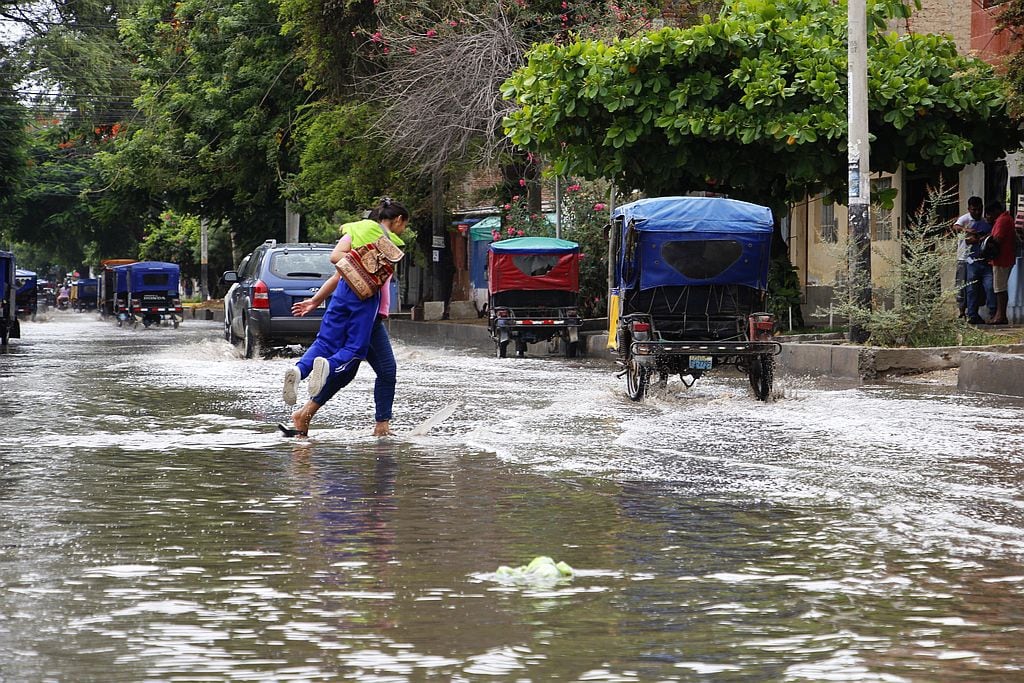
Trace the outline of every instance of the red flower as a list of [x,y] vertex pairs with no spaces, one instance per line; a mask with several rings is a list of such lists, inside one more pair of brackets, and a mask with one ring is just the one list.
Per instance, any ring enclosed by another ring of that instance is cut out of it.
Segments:
[[504,207],[505,210],[510,210],[511,208],[511,204],[505,204]]
[[377,43],[382,42],[382,32],[378,31],[371,35],[371,41]]
[[521,178],[519,181],[519,185],[522,187],[525,187],[527,183],[527,181],[526,180]]
[[603,211],[606,209],[606,205],[602,203],[595,203],[593,207],[594,212],[595,211]]
[[432,38],[437,36],[437,34],[436,30],[432,29],[431,29],[426,32],[426,36],[429,38]]
[[512,201],[518,201],[520,198],[520,196],[518,195],[516,195],[512,197]]

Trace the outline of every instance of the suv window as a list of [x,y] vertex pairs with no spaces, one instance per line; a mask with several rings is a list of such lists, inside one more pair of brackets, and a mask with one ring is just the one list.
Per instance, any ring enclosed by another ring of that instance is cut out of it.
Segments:
[[330,251],[324,250],[305,250],[301,251],[279,251],[271,255],[269,270],[273,275],[282,278],[309,279],[313,278],[326,279],[334,273],[334,268],[330,261]]

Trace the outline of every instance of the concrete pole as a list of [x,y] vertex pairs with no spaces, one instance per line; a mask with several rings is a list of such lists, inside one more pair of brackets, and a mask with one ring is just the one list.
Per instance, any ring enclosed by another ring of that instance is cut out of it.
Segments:
[[200,244],[201,258],[200,291],[202,301],[210,300],[209,287],[208,242],[209,219],[203,216],[200,221],[201,231],[201,246]]
[[611,295],[611,290],[615,288],[617,284],[614,277],[615,269],[615,253],[614,248],[615,238],[615,225],[613,219],[615,212],[615,188],[611,187],[609,194],[609,222],[610,228],[608,237],[609,245],[608,243],[607,268],[608,294]]
[[285,212],[286,228],[285,241],[288,243],[296,243],[299,241],[300,221],[300,214],[296,212],[292,209],[292,205],[290,201],[286,199]]
[[[848,0],[848,182],[849,201],[848,220],[848,236],[850,247],[850,277],[858,304],[870,310],[872,291],[870,252],[870,178],[868,122],[867,59],[867,21],[865,0]],[[863,342],[867,336],[861,325],[851,325],[850,341]]]

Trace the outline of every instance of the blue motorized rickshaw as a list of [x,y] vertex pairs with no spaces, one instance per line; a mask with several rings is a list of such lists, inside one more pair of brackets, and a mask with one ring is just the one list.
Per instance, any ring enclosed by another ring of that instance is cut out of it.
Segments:
[[16,269],[15,279],[16,283],[16,315],[22,320],[30,319],[34,321],[36,317],[38,304],[38,278],[35,272],[23,269]]
[[78,278],[72,282],[70,300],[71,308],[79,312],[83,312],[97,309],[98,293],[98,281],[94,278]]
[[20,338],[20,325],[16,313],[16,265],[13,253],[5,251],[0,251],[0,347],[7,348],[10,338]]
[[703,197],[661,197],[641,200],[622,206],[614,213],[611,233],[615,287],[609,301],[609,345],[618,351],[630,398],[641,401],[654,377],[662,385],[676,373],[688,387],[705,373],[723,365],[733,365],[746,374],[758,400],[767,400],[771,394],[775,358],[782,346],[773,340],[774,316],[765,312],[773,221],[769,208],[725,198]]
[[[115,291],[119,316],[119,324],[127,322],[137,326],[140,321],[145,327],[167,323],[177,328],[182,320],[183,312],[179,293],[180,267],[173,263],[150,261],[141,261],[120,266],[114,268]],[[125,304],[122,309],[120,299],[123,290]]]
[[521,237],[491,243],[488,254],[488,319],[490,335],[495,342],[497,357],[506,357],[509,343],[514,342],[517,355],[524,356],[528,344],[560,338],[567,358],[578,354],[579,332],[582,321],[577,311],[579,288],[579,246],[576,242],[544,237]]

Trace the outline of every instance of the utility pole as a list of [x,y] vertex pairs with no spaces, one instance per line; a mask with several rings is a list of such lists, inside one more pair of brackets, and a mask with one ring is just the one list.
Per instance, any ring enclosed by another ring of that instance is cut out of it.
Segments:
[[[870,251],[870,182],[867,75],[867,17],[865,0],[848,0],[848,190],[849,194],[848,215],[848,235],[850,250],[850,282],[859,305],[870,310],[872,294]],[[861,324],[852,324],[849,337],[851,341],[862,342],[868,338]]]
[[201,235],[200,256],[201,262],[200,285],[201,300],[206,301],[210,299],[209,280],[208,251],[208,239],[209,219],[205,217],[200,218]]
[[300,224],[300,214],[294,211],[290,200],[286,200],[285,209],[285,218],[286,224],[285,241],[288,243],[297,243],[299,240]]

